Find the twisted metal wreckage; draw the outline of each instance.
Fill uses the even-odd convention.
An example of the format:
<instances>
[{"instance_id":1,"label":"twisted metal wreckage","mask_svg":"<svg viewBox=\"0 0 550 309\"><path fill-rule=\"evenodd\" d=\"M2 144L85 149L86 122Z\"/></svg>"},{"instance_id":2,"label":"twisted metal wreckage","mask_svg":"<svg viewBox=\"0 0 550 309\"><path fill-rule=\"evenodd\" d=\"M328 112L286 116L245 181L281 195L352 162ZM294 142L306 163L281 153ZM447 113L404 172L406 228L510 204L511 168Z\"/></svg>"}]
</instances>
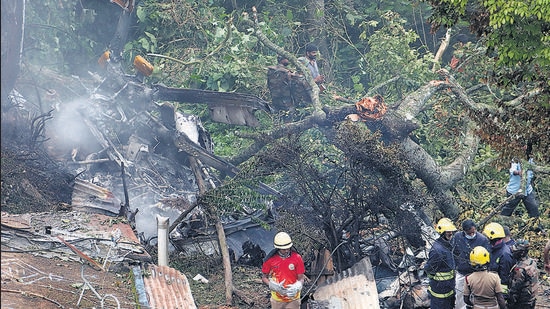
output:
<instances>
[{"instance_id":1,"label":"twisted metal wreckage","mask_svg":"<svg viewBox=\"0 0 550 309\"><path fill-rule=\"evenodd\" d=\"M169 101L203 104L209 104L211 112L216 114L226 123L241 125L253 125L256 120L253 115L256 110L271 111L268 103L256 97L244 94L170 88L162 85L147 86L140 81L140 74L134 76L122 75L117 65L108 65L99 85L91 92L90 99L79 105L78 113L99 147L94 151L82 154L75 150L66 162L79 175L76 179L72 201L73 209L94 209L100 213L126 217L139 233L140 240L146 247L154 245L157 230L151 222L155 215L171 217L170 242L179 251L185 253L200 252L210 254L218 252L215 229L205 221L200 207L195 207L198 190L195 172L216 186L223 182L208 170L214 168L223 174L232 177L238 173L239 169L213 153L213 143L198 117L178 112ZM408 300L410 308L429 306L422 271L415 268L418 259L426 259L429 248L415 256L409 249L398 266L390 256L389 241L397 236L394 232L364 240L363 253L380 261L376 276L368 256L343 273L335 274L334 269L326 269L331 257L324 252L320 252L310 274L328 279L313 293L314 303L322 308L333 302L335 296L343 302L353 305L359 303L377 306L379 302L389 308L402 301L401 296ZM270 224L275 221L270 212L257 211L235 214L236 219L228 218L223 222L229 248L234 254L234 262L258 266L262 258L272 247L273 231L267 231L259 224L257 219ZM267 196L266 203L282 205L285 196L261 182L255 189ZM431 227L426 225L424 215L411 207L408 211L417 214L416 223L423 227L426 244L431 244L437 236ZM200 167L194 170L189 164L188 156L195 158ZM355 291L356 298L351 297L350 291ZM119 200L118 196L124 196L124 201ZM77 149L86 147L75 145ZM349 277L357 278L350 282Z\"/></svg>"},{"instance_id":2,"label":"twisted metal wreckage","mask_svg":"<svg viewBox=\"0 0 550 309\"><path fill-rule=\"evenodd\" d=\"M207 104L213 121L236 125L257 126L258 122L254 115L255 111L274 112L269 103L253 95L167 87L160 84L150 86L142 82L152 71L152 66L139 56L135 58L136 75L124 74L118 59L130 20L130 11L126 9L121 15L115 38L111 45L112 51L103 55L99 62L103 68L102 73L90 73L97 84L91 86L80 83L88 92L88 97L79 102L58 106L58 115L53 121L76 123L84 127L89 135L76 142L70 157L64 161L77 174L71 206L109 215L126 217L139 233L141 243L151 247L156 236L156 228L151 223L151 217L159 214L175 219L170 226L170 242L180 251L187 253L197 251L209 253L217 251L213 228L203 221L200 208L195 207L198 190L196 175L216 186L223 182L208 170L213 167L223 175L233 177L240 171L237 167L213 154L213 143L198 117L180 112L171 102ZM324 275L326 280L318 286L313 295L318 309L335 304L359 308L359 304L370 307L393 307L405 301L407 309L429 306L426 292L427 282L422 270L417 269L418 260L426 259L429 247L437 236L424 214L412 208L407 211L415 213L415 222L423 228L427 247L415 256L411 250L406 251L400 264L396 266L389 254L388 241L398 235L390 233L364 240L363 253L368 256L342 273L334 274L334 269L327 269L331 256L322 251L315 262L312 272L318 279ZM261 251L266 252L271 249L273 233L262 228L255 218L273 224L274 217L262 211L240 214L235 219L224 222L228 245L242 263L261 263ZM253 189L267 196L266 203L285 204L285 197L265 184L259 183ZM387 269L385 278L382 271L374 274L369 255L375 255L380 262L376 268ZM197 167L189 163L189 157L196 159ZM49 146L56 148L54 135ZM125 196L122 202L117 196ZM12 99L23 100L15 95Z\"/></svg>"}]
</instances>

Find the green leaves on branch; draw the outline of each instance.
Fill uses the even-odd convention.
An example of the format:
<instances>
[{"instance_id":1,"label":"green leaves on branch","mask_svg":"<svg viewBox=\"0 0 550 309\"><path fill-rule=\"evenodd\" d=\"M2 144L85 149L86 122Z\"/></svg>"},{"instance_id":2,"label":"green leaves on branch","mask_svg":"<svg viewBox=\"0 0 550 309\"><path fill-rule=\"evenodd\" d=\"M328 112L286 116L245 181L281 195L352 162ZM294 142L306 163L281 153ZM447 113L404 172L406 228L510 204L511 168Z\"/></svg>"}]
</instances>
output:
<instances>
[{"instance_id":1,"label":"green leaves on branch","mask_svg":"<svg viewBox=\"0 0 550 309\"><path fill-rule=\"evenodd\" d=\"M480 0L434 0L429 2L435 8L430 20L436 29L441 25L449 27L463 21L470 23L470 29L479 36L487 36L489 45L498 55L498 64L512 66L517 64L542 66L546 72L550 63L550 34L547 30L550 26L550 7L547 0ZM527 80L532 76L526 75Z\"/></svg>"}]
</instances>

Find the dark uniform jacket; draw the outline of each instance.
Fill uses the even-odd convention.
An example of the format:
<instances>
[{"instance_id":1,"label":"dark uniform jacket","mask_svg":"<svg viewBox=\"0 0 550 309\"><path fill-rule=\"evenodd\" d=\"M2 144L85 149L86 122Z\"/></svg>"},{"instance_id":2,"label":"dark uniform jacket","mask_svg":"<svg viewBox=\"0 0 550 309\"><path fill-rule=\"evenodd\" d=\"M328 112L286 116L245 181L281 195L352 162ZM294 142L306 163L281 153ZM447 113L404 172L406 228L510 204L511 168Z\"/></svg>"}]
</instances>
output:
<instances>
[{"instance_id":1,"label":"dark uniform jacket","mask_svg":"<svg viewBox=\"0 0 550 309\"><path fill-rule=\"evenodd\" d=\"M462 231L455 234L452 239L451 242L453 248L453 252L455 256L456 265L456 269L460 274L466 275L474 272L474 271L470 263L469 257L471 250L477 246L484 246L490 253L491 247L488 238L481 233L477 232L474 238L470 239L466 238L466 233Z\"/></svg>"},{"instance_id":2,"label":"dark uniform jacket","mask_svg":"<svg viewBox=\"0 0 550 309\"><path fill-rule=\"evenodd\" d=\"M452 250L451 243L440 236L434 243L429 253L429 257L426 263L425 268L429 278L429 290L432 295L438 298L443 298L454 295L455 283L455 262Z\"/></svg>"},{"instance_id":3,"label":"dark uniform jacket","mask_svg":"<svg viewBox=\"0 0 550 309\"><path fill-rule=\"evenodd\" d=\"M512 254L509 246L503 241L502 241L497 244L493 246L490 252L490 259L489 270L492 271L497 272L501 280L501 284L508 286L510 282L510 273L512 268L516 262ZM505 295L507 292L505 289Z\"/></svg>"}]
</instances>

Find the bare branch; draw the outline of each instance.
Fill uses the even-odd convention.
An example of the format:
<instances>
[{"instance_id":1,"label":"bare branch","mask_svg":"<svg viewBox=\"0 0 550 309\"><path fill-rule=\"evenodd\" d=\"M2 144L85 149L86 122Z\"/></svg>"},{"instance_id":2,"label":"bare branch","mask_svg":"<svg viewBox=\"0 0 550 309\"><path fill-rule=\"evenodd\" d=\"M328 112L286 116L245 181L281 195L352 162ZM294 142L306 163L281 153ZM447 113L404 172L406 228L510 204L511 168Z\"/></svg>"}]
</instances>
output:
<instances>
[{"instance_id":1,"label":"bare branch","mask_svg":"<svg viewBox=\"0 0 550 309\"><path fill-rule=\"evenodd\" d=\"M440 62L443 54L447 48L449 44L450 40L451 28L448 28L446 32L445 39L442 41L440 46L434 58L433 63L432 72L436 73L435 72L437 67L440 66Z\"/></svg>"}]
</instances>

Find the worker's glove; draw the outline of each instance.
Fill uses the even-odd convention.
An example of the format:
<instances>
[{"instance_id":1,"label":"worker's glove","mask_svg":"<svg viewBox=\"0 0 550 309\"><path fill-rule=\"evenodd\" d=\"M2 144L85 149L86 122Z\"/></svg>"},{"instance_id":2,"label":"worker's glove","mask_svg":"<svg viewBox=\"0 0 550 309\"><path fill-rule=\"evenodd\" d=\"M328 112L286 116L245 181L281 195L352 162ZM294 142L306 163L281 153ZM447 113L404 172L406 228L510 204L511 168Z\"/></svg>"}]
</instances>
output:
<instances>
[{"instance_id":1,"label":"worker's glove","mask_svg":"<svg viewBox=\"0 0 550 309\"><path fill-rule=\"evenodd\" d=\"M285 280L282 281L278 283L272 279L270 279L269 282L269 286L270 290L274 291L280 294L286 294L286 288L285 290L283 283L284 285Z\"/></svg>"},{"instance_id":2,"label":"worker's glove","mask_svg":"<svg viewBox=\"0 0 550 309\"><path fill-rule=\"evenodd\" d=\"M303 285L301 281L297 281L293 284L289 285L286 289L287 293L285 294L289 297L295 297L302 288Z\"/></svg>"}]
</instances>

